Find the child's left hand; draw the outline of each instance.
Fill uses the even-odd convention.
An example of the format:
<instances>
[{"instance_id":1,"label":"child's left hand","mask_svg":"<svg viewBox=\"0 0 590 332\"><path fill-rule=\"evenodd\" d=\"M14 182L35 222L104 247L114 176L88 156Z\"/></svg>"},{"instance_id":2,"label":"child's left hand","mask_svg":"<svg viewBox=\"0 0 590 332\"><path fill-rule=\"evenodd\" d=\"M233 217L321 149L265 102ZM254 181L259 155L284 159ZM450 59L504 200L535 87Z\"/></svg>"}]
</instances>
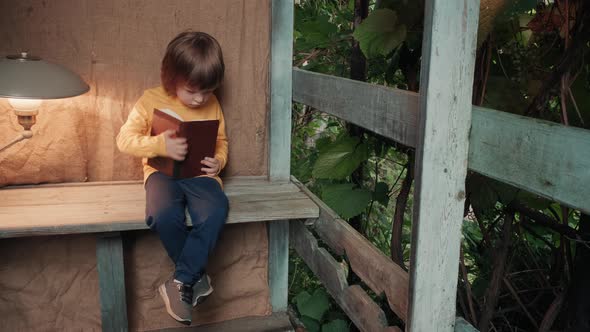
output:
<instances>
[{"instance_id":1,"label":"child's left hand","mask_svg":"<svg viewBox=\"0 0 590 332\"><path fill-rule=\"evenodd\" d=\"M205 160L201 160L201 164L202 164L208 167L205 167L201 168L201 171L205 172L207 176L214 176L218 174L220 170L220 164L218 160L214 158L206 157L205 156Z\"/></svg>"}]
</instances>

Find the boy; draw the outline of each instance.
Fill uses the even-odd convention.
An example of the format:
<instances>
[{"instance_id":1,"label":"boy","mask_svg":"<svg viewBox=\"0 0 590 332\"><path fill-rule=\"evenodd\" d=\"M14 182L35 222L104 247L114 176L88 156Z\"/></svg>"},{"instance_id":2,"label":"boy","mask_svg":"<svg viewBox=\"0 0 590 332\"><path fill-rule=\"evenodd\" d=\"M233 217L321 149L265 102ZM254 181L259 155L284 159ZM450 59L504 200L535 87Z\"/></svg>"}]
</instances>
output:
<instances>
[{"instance_id":1,"label":"boy","mask_svg":"<svg viewBox=\"0 0 590 332\"><path fill-rule=\"evenodd\" d=\"M156 231L168 254L175 264L175 275L159 287L159 292L170 315L179 322L190 325L192 309L214 290L210 285L210 279L204 272L208 257L215 245L228 213L228 201L222 189L222 183L218 175L227 163L228 147L223 114L213 91L221 85L224 73L224 65L221 48L214 38L204 32L183 32L174 38L168 45L161 67L161 78L162 86L146 90L135 105L117 137L117 147L123 152L142 157L146 195L146 223L152 230ZM215 155L205 158L198 166L206 175L193 178L175 179L157 171L147 164L147 158L163 156L182 161L187 153L186 138L176 137L174 131L167 131L157 136L149 136L154 109L172 109L186 121L218 119L219 123ZM189 230L185 223L185 206L191 217L194 227Z\"/></svg>"}]
</instances>

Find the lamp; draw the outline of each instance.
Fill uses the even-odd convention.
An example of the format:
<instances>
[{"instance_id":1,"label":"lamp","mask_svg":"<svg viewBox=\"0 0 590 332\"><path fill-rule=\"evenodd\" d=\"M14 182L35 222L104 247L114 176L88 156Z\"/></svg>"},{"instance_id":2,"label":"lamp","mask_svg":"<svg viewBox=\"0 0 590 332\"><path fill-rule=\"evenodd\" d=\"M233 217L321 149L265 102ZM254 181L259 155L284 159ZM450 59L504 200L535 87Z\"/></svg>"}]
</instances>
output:
<instances>
[{"instance_id":1,"label":"lamp","mask_svg":"<svg viewBox=\"0 0 590 332\"><path fill-rule=\"evenodd\" d=\"M19 123L25 130L12 141L0 148L0 152L6 149L21 140L31 138L33 134L31 128L35 123L39 107L43 99L58 99L76 96L88 91L89 87L78 75L59 65L47 62L38 57L29 55L26 51L18 55L10 55L0 61L0 98L7 98L17 117Z\"/></svg>"}]
</instances>

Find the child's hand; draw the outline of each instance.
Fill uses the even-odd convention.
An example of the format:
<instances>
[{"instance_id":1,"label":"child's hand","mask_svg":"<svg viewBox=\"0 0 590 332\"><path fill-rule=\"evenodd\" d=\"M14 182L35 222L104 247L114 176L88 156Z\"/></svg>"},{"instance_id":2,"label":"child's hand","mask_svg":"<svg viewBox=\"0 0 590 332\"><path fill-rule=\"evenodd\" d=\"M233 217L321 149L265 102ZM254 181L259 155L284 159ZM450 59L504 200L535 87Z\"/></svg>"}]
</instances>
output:
<instances>
[{"instance_id":1,"label":"child's hand","mask_svg":"<svg viewBox=\"0 0 590 332\"><path fill-rule=\"evenodd\" d=\"M175 136L176 134L174 130L166 130L163 134L165 141L166 150L167 156L175 160L180 161L184 160L188 150L188 146L185 138Z\"/></svg>"},{"instance_id":2,"label":"child's hand","mask_svg":"<svg viewBox=\"0 0 590 332\"><path fill-rule=\"evenodd\" d=\"M202 164L208 167L205 167L201 168L201 171L205 172L207 176L214 176L219 173L220 169L220 164L218 160L214 158L206 157L205 156L205 160L201 160L201 164Z\"/></svg>"}]
</instances>

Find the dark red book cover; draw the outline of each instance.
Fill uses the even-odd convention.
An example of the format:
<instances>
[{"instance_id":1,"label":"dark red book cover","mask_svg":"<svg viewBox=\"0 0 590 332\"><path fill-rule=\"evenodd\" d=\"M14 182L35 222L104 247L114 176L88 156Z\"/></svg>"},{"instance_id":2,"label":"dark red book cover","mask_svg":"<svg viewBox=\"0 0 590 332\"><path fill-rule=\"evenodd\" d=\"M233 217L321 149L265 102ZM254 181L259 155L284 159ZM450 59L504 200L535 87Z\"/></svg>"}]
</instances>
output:
<instances>
[{"instance_id":1,"label":"dark red book cover","mask_svg":"<svg viewBox=\"0 0 590 332\"><path fill-rule=\"evenodd\" d=\"M176 161L170 158L164 157L148 158L148 165L169 176L176 178L187 178L206 174L200 170L204 166L199 162L206 157L214 157L219 123L219 120L207 120L185 121L181 120L177 114L170 110L162 110L154 109L151 132L151 136L155 136L169 129L175 130L177 137L183 137L187 139L188 151L185 160L181 161Z\"/></svg>"}]
</instances>

